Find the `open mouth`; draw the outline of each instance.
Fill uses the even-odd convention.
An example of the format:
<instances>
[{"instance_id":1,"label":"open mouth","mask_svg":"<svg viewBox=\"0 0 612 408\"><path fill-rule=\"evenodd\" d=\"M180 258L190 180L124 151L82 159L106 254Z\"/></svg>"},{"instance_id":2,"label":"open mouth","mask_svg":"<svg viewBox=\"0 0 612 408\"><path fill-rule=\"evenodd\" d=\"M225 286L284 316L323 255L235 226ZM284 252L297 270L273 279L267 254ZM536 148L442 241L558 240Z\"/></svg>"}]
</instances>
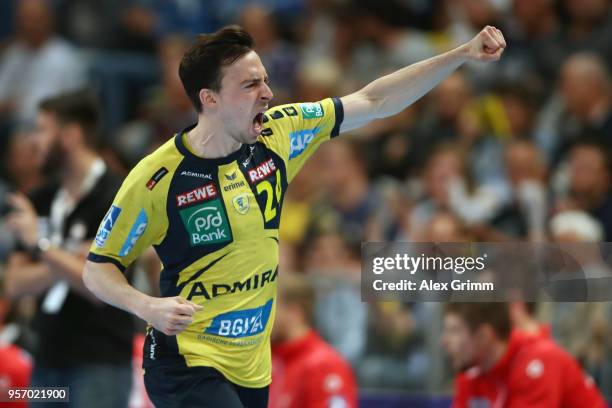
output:
<instances>
[{"instance_id":1,"label":"open mouth","mask_svg":"<svg viewBox=\"0 0 612 408\"><path fill-rule=\"evenodd\" d=\"M263 126L264 114L261 112L254 117L253 122L253 127L256 133L260 134L263 129Z\"/></svg>"}]
</instances>

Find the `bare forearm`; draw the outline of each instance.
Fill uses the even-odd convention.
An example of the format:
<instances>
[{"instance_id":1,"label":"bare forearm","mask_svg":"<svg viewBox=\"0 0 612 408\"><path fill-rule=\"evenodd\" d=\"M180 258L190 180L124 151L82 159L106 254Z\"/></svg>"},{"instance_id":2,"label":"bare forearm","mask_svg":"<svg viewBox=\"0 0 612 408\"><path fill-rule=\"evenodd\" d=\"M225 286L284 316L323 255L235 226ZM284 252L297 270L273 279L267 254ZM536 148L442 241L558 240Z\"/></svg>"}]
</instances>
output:
<instances>
[{"instance_id":1,"label":"bare forearm","mask_svg":"<svg viewBox=\"0 0 612 408\"><path fill-rule=\"evenodd\" d=\"M51 273L49 269L46 265L38 263L32 263L28 260L27 255L17 254L12 256L8 263L5 278L5 290L7 295L11 298L15 298L27 295L38 295L51 286L56 280L55 276Z\"/></svg>"},{"instance_id":2,"label":"bare forearm","mask_svg":"<svg viewBox=\"0 0 612 408\"><path fill-rule=\"evenodd\" d=\"M467 60L468 52L467 46L465 44L452 50L437 56L416 63L375 80L358 92L373 104L373 110L374 118L381 118L393 115L401 111L424 95L448 76Z\"/></svg>"},{"instance_id":3,"label":"bare forearm","mask_svg":"<svg viewBox=\"0 0 612 408\"><path fill-rule=\"evenodd\" d=\"M83 268L85 261L85 259L79 255L76 255L61 249L50 249L42 254L42 261L48 265L55 273L57 275L68 282L70 286L82 295L94 300L97 300L85 286L83 282Z\"/></svg>"},{"instance_id":4,"label":"bare forearm","mask_svg":"<svg viewBox=\"0 0 612 408\"><path fill-rule=\"evenodd\" d=\"M375 119L391 116L401 111L416 101L447 77L462 64L468 60L479 61L495 61L499 59L505 48L506 44L500 31L493 27L487 26L476 36L470 41L452 50L437 56L414 64L375 80L360 90L341 98L344 111L344 118L339 131L343 133L360 127Z\"/></svg>"},{"instance_id":5,"label":"bare forearm","mask_svg":"<svg viewBox=\"0 0 612 408\"><path fill-rule=\"evenodd\" d=\"M132 287L121 272L115 265L108 263L96 263L87 261L83 273L83 280L86 287L97 297L101 300L109 304L143 318L143 313L150 299L150 297Z\"/></svg>"}]
</instances>

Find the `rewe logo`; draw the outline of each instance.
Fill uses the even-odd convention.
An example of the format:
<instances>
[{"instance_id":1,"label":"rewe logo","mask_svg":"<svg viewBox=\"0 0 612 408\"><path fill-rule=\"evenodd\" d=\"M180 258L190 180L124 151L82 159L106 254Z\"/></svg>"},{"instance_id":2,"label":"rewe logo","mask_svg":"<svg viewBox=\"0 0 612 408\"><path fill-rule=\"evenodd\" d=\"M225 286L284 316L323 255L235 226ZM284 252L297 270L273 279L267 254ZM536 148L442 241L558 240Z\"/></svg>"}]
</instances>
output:
<instances>
[{"instance_id":1,"label":"rewe logo","mask_svg":"<svg viewBox=\"0 0 612 408\"><path fill-rule=\"evenodd\" d=\"M180 211L180 216L189 235L191 246L196 246L221 243L229 241L232 239L231 233L225 212L221 204L220 200L216 199L197 206Z\"/></svg>"},{"instance_id":2,"label":"rewe logo","mask_svg":"<svg viewBox=\"0 0 612 408\"><path fill-rule=\"evenodd\" d=\"M275 163L272 158L271 158L266 161L260 164L256 167L248 172L251 183L261 180L272 174L276 169Z\"/></svg>"},{"instance_id":3,"label":"rewe logo","mask_svg":"<svg viewBox=\"0 0 612 408\"><path fill-rule=\"evenodd\" d=\"M193 190L176 195L177 207L181 207L192 204L217 197L217 191L215 186L212 182L207 184Z\"/></svg>"},{"instance_id":4,"label":"rewe logo","mask_svg":"<svg viewBox=\"0 0 612 408\"><path fill-rule=\"evenodd\" d=\"M314 138L320 131L320 127L316 127L312 129L307 129L295 132L291 132L289 136L290 138L290 150L289 159L293 159L303 153L308 146L314 139Z\"/></svg>"}]
</instances>

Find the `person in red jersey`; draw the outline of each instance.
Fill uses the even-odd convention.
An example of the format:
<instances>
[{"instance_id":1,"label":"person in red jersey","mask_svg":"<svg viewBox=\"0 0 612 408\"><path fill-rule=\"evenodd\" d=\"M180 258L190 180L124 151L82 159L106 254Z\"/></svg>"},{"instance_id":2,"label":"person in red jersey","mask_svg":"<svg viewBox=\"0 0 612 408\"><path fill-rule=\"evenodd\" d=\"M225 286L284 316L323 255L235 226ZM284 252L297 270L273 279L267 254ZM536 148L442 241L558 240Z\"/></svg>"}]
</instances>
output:
<instances>
[{"instance_id":1,"label":"person in red jersey","mask_svg":"<svg viewBox=\"0 0 612 408\"><path fill-rule=\"evenodd\" d=\"M272 379L269 408L316 408L320 407L341 408L357 407L357 388L351 367L329 344L324 341L312 327L314 300L313 288L304 278L294 274L286 274L279 284L279 300L275 324L272 333Z\"/></svg>"},{"instance_id":2,"label":"person in red jersey","mask_svg":"<svg viewBox=\"0 0 612 408\"><path fill-rule=\"evenodd\" d=\"M12 343L15 338L18 334L18 330L14 324L5 324L11 308L10 302L2 296L2 290L0 287L0 400L8 401L8 388L24 388L29 386L32 369L32 362L30 356L19 347ZM16 408L28 406L27 402L5 402L2 407L12 407Z\"/></svg>"},{"instance_id":3,"label":"person in red jersey","mask_svg":"<svg viewBox=\"0 0 612 408\"><path fill-rule=\"evenodd\" d=\"M590 378L585 375L575 359L547 337L539 334L532 335L520 330L513 331L507 303L449 303L445 310L442 344L449 356L454 369L459 372L455 380L455 394L452 408L459 408L607 408L605 401Z\"/></svg>"}]
</instances>

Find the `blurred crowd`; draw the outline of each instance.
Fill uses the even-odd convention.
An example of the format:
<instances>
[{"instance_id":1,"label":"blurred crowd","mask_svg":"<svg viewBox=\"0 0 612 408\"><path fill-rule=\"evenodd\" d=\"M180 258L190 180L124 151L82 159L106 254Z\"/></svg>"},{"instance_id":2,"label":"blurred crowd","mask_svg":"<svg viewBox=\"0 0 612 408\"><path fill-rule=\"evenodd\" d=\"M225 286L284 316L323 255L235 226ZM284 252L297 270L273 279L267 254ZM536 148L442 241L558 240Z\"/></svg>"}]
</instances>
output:
<instances>
[{"instance_id":1,"label":"blurred crowd","mask_svg":"<svg viewBox=\"0 0 612 408\"><path fill-rule=\"evenodd\" d=\"M228 23L241 23L253 36L275 94L274 105L346 95L380 76L463 43L489 23L503 30L508 46L500 62L492 64L467 64L414 105L392 118L377 121L323 146L293 182L286 198L281 225L281 271L297 271L312 277L317 290L314 319L316 329L352 366L361 388L439 392L448 390L450 375L439 350L441 306L431 303L362 303L360 295L360 246L362 241L429 241L452 242L520 240L530 242L608 242L612 240L612 17L609 0L253 0L22 0L0 2L0 183L0 212L7 212L2 196L8 191L31 192L46 181L32 142L37 105L46 96L86 86L94 89L101 101L104 115L103 141L98 149L109 167L122 174L175 133L197 119L178 77L178 65L194 34L212 31ZM612 393L612 308L608 303L547 304L540 308L541 319L551 324L554 337L582 362L610 400ZM15 301L7 323L27 327L28 299ZM15 241L0 223L0 264L11 252ZM31 343L24 329L24 347Z\"/></svg>"}]
</instances>

